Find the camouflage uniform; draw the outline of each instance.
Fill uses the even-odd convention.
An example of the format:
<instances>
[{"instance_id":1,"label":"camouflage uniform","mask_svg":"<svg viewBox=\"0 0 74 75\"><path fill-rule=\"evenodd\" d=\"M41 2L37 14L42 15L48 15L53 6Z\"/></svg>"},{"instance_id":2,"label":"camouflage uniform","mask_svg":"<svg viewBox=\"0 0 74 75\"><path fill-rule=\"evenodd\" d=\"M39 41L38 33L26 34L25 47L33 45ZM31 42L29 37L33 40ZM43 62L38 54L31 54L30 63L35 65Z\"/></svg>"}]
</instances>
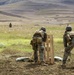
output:
<instances>
[{"instance_id":1,"label":"camouflage uniform","mask_svg":"<svg viewBox=\"0 0 74 75\"><path fill-rule=\"evenodd\" d=\"M65 31L65 32L63 36L64 45L65 49L63 57L63 65L67 64L66 63L66 61L68 57L71 53L72 48L73 50L74 44L74 33L71 28L72 27L69 28L68 26L69 29Z\"/></svg>"},{"instance_id":2,"label":"camouflage uniform","mask_svg":"<svg viewBox=\"0 0 74 75\"><path fill-rule=\"evenodd\" d=\"M33 40L31 41L32 48L33 46L34 54L34 61L37 62L38 60L38 50L39 52L39 57L41 62L45 61L44 60L44 42L46 41L46 37L47 37L46 33L45 33L41 30L37 31L33 36ZM36 36L39 41L39 42L38 44L37 40L34 40L36 38ZM36 41L36 42L35 43L35 41Z\"/></svg>"}]
</instances>

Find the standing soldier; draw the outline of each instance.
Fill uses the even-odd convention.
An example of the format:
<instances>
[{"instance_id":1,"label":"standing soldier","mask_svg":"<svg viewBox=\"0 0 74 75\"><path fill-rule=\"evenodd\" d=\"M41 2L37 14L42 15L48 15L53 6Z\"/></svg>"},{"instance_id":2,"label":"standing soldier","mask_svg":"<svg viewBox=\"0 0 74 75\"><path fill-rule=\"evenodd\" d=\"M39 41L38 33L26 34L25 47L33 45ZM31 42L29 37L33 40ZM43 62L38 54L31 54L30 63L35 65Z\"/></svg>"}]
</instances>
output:
<instances>
[{"instance_id":1,"label":"standing soldier","mask_svg":"<svg viewBox=\"0 0 74 75\"><path fill-rule=\"evenodd\" d=\"M63 36L64 45L65 49L64 53L63 58L62 66L63 68L66 67L65 63L66 65L66 61L68 57L71 53L72 48L73 50L74 44L74 31L73 33L72 28L69 24L66 28L65 32Z\"/></svg>"},{"instance_id":2,"label":"standing soldier","mask_svg":"<svg viewBox=\"0 0 74 75\"><path fill-rule=\"evenodd\" d=\"M33 39L31 40L31 44L33 48L34 52L34 60L36 64L38 61L38 50L39 52L40 63L44 62L44 42L46 41L47 37L46 32L45 34L46 30L43 26L40 30L35 32L33 36Z\"/></svg>"}]
</instances>

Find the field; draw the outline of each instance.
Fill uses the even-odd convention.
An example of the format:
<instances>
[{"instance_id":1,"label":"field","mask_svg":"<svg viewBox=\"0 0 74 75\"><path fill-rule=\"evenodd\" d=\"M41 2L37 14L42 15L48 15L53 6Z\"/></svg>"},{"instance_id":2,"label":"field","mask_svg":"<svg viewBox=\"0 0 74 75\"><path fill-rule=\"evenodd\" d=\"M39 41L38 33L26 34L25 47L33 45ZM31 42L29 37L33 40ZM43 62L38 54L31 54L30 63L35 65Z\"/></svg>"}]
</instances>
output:
<instances>
[{"instance_id":1,"label":"field","mask_svg":"<svg viewBox=\"0 0 74 75\"><path fill-rule=\"evenodd\" d=\"M49 65L45 66L39 65L35 65L34 63L26 62L16 62L16 58L23 56L28 57L32 56L33 51L31 45L30 46L30 41L34 32L39 29L43 26L45 26L47 30L47 34L52 34L54 38L54 56L58 56L62 57L63 55L64 50L63 43L63 39L62 39L65 29L66 25L38 25L34 24L30 25L24 24L21 25L13 24L11 29L8 24L6 25L0 25L0 75L74 75L74 50L72 50L72 56L71 61L67 62L67 67L66 69L62 69L60 66L62 62L60 61L55 61L54 65ZM74 31L74 24L71 24L71 25L73 28Z\"/></svg>"}]
</instances>

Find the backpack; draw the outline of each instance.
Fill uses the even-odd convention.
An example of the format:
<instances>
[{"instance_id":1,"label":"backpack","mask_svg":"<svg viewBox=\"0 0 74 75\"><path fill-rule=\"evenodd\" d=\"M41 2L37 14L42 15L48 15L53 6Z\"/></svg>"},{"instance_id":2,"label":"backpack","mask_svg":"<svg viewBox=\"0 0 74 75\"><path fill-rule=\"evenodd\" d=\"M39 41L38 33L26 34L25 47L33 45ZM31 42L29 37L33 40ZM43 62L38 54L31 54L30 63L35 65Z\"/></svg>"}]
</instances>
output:
<instances>
[{"instance_id":1,"label":"backpack","mask_svg":"<svg viewBox=\"0 0 74 75\"><path fill-rule=\"evenodd\" d=\"M67 32L67 40L70 41L74 38L74 31L70 31L72 32Z\"/></svg>"},{"instance_id":2,"label":"backpack","mask_svg":"<svg viewBox=\"0 0 74 75\"><path fill-rule=\"evenodd\" d=\"M42 42L43 32L41 31L36 31L34 34L32 40L34 45L35 44L41 44Z\"/></svg>"},{"instance_id":3,"label":"backpack","mask_svg":"<svg viewBox=\"0 0 74 75\"><path fill-rule=\"evenodd\" d=\"M70 31L72 32L69 32L70 37L74 37L74 31Z\"/></svg>"}]
</instances>

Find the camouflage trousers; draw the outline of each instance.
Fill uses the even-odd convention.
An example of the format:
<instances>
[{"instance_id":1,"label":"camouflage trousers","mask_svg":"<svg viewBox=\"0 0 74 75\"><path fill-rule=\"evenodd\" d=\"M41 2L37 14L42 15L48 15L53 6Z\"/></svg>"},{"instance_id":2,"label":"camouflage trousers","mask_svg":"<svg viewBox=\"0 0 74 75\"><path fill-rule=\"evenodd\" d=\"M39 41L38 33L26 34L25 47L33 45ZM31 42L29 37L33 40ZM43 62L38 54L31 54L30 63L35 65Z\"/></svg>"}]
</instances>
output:
<instances>
[{"instance_id":1,"label":"camouflage trousers","mask_svg":"<svg viewBox=\"0 0 74 75\"><path fill-rule=\"evenodd\" d=\"M71 53L71 51L74 47L74 38L71 42L71 44L66 47L64 52L63 59L63 64L67 64L66 63L68 57Z\"/></svg>"},{"instance_id":2,"label":"camouflage trousers","mask_svg":"<svg viewBox=\"0 0 74 75\"><path fill-rule=\"evenodd\" d=\"M39 53L39 57L41 62L44 61L44 46L41 44L37 46L34 46L34 61L37 62L38 60L38 51Z\"/></svg>"}]
</instances>

